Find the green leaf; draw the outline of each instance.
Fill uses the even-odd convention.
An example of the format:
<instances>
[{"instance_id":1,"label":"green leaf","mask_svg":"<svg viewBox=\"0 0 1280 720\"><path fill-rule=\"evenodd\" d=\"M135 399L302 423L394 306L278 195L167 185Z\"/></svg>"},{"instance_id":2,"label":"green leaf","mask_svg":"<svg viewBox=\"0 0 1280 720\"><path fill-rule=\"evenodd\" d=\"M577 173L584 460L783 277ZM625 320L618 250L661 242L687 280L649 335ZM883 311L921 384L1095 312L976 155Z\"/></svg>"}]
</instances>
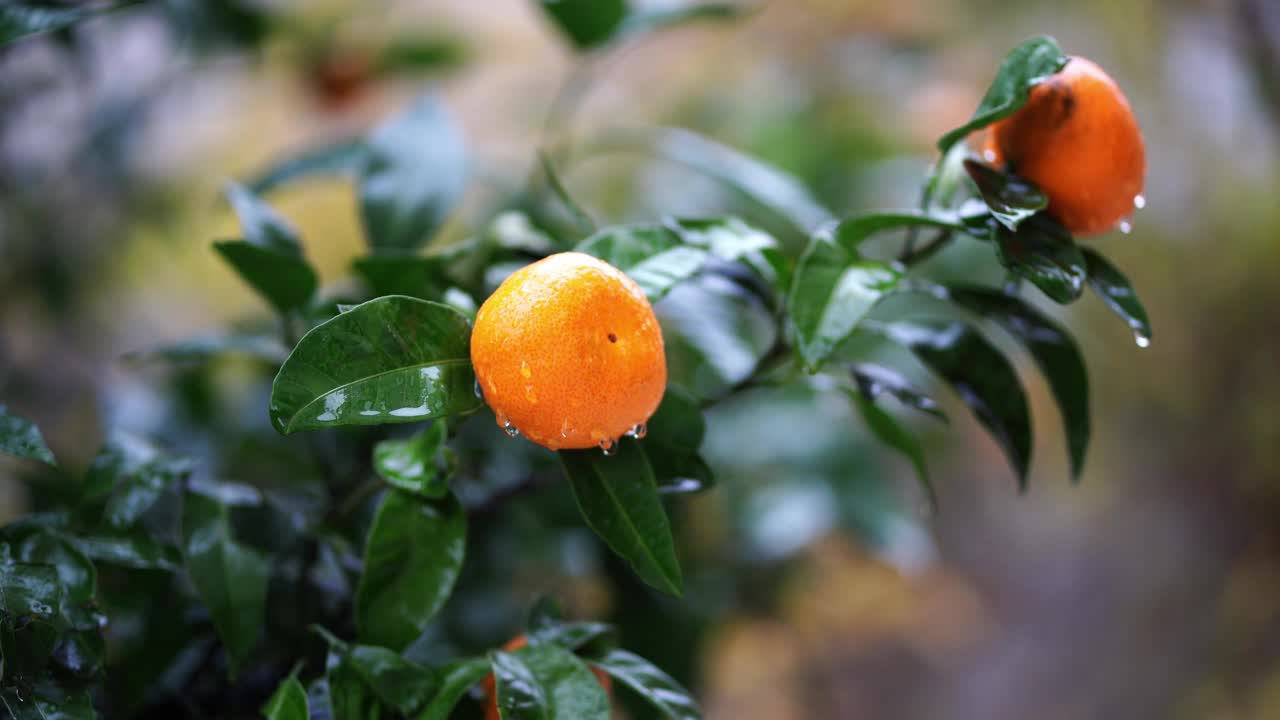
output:
<instances>
[{"instance_id":1,"label":"green leaf","mask_svg":"<svg viewBox=\"0 0 1280 720\"><path fill-rule=\"evenodd\" d=\"M1026 347L1046 377L1062 416L1070 459L1073 480L1078 480L1082 471L1090 437L1090 422L1088 376L1083 358L1075 342L1064 328L1019 298L992 289L975 287L949 289L950 297L958 304L997 323Z\"/></svg>"},{"instance_id":2,"label":"green leaf","mask_svg":"<svg viewBox=\"0 0 1280 720\"><path fill-rule=\"evenodd\" d=\"M265 601L271 563L257 551L236 542L232 536L226 508L215 500L195 492L186 492L184 499L182 529L186 566L192 582L212 617L214 625L227 650L233 676L247 658L258 638L265 619Z\"/></svg>"},{"instance_id":3,"label":"green leaf","mask_svg":"<svg viewBox=\"0 0 1280 720\"><path fill-rule=\"evenodd\" d=\"M262 708L262 713L267 720L310 720L310 713L308 709L306 691L293 673L280 684L275 692Z\"/></svg>"},{"instance_id":4,"label":"green leaf","mask_svg":"<svg viewBox=\"0 0 1280 720\"><path fill-rule=\"evenodd\" d=\"M85 555L99 562L140 569L152 569L175 570L182 565L182 555L176 547L159 542L143 528L136 528L124 534L114 535L96 534L76 537L75 542Z\"/></svg>"},{"instance_id":5,"label":"green leaf","mask_svg":"<svg viewBox=\"0 0 1280 720\"><path fill-rule=\"evenodd\" d=\"M378 74L420 73L426 71L452 68L460 65L467 55L466 48L458 38L445 35L419 35L394 37L378 52L373 64Z\"/></svg>"},{"instance_id":6,"label":"green leaf","mask_svg":"<svg viewBox=\"0 0 1280 720\"><path fill-rule=\"evenodd\" d=\"M79 606L84 606L91 602L96 592L97 572L91 561L68 537L56 532L42 529L24 532L5 533L13 543L16 559L28 563L49 565L55 568L67 602Z\"/></svg>"},{"instance_id":7,"label":"green leaf","mask_svg":"<svg viewBox=\"0 0 1280 720\"><path fill-rule=\"evenodd\" d=\"M614 456L606 456L598 450L563 451L559 454L580 509L588 525L620 556L627 561L643 580L654 587L677 596L681 594L681 574L670 526L658 494L653 469L638 442L631 438L621 438Z\"/></svg>"},{"instance_id":8,"label":"green leaf","mask_svg":"<svg viewBox=\"0 0 1280 720\"><path fill-rule=\"evenodd\" d=\"M1086 264L1089 284L1113 312L1123 319L1133 332L1137 343L1141 347L1146 347L1151 343L1152 331L1147 314L1133 287L1125 275L1121 272L1102 255L1091 248L1081 248Z\"/></svg>"},{"instance_id":9,"label":"green leaf","mask_svg":"<svg viewBox=\"0 0 1280 720\"><path fill-rule=\"evenodd\" d=\"M369 244L376 251L417 249L427 243L447 217L465 189L468 167L463 138L440 101L431 95L416 101L408 110L377 129L368 140L366 159L360 170L359 181L360 210Z\"/></svg>"},{"instance_id":10,"label":"green leaf","mask_svg":"<svg viewBox=\"0 0 1280 720\"><path fill-rule=\"evenodd\" d=\"M924 451L918 439L892 416L861 394L854 394L853 398L866 424L880 441L903 454L911 463L931 505L936 508L938 504L935 491L927 470Z\"/></svg>"},{"instance_id":11,"label":"green leaf","mask_svg":"<svg viewBox=\"0 0 1280 720\"><path fill-rule=\"evenodd\" d=\"M103 517L111 527L120 530L129 528L175 483L186 479L192 472L192 464L189 459L162 455L118 475L114 478L114 488L107 502Z\"/></svg>"},{"instance_id":12,"label":"green leaf","mask_svg":"<svg viewBox=\"0 0 1280 720\"><path fill-rule=\"evenodd\" d=\"M888 392L904 405L931 415L945 422L947 418L934 399L912 384L906 377L894 370L880 365L870 364L858 364L852 368L853 376L862 395L869 400L874 401L884 392Z\"/></svg>"},{"instance_id":13,"label":"green leaf","mask_svg":"<svg viewBox=\"0 0 1280 720\"><path fill-rule=\"evenodd\" d=\"M815 371L837 346L848 337L877 302L896 287L902 275L899 270L881 262L860 259L850 246L835 240L830 233L816 233L798 264L788 305L790 322L795 334L796 347L810 371Z\"/></svg>"},{"instance_id":14,"label":"green leaf","mask_svg":"<svg viewBox=\"0 0 1280 720\"><path fill-rule=\"evenodd\" d=\"M1082 292L1087 276L1086 262L1083 255L1071 236L1055 222L1042 215L1023 222L1015 232L1002 225L996 228L995 237L998 258L1001 264L1017 275L1028 279L1051 299L1061 304L1066 304L1078 298Z\"/></svg>"},{"instance_id":15,"label":"green leaf","mask_svg":"<svg viewBox=\"0 0 1280 720\"><path fill-rule=\"evenodd\" d=\"M971 159L964 159L964 167L978 189L981 196L995 218L1009 230L1016 230L1022 222L1048 206L1049 199L1041 190L1029 182L1011 174L1002 172Z\"/></svg>"},{"instance_id":16,"label":"green leaf","mask_svg":"<svg viewBox=\"0 0 1280 720\"><path fill-rule=\"evenodd\" d=\"M604 670L616 680L634 691L669 720L701 720L702 713L693 697L674 680L643 658L622 649L614 649L601 657L592 659L592 664Z\"/></svg>"},{"instance_id":17,"label":"green leaf","mask_svg":"<svg viewBox=\"0 0 1280 720\"><path fill-rule=\"evenodd\" d=\"M1014 369L1003 355L977 332L962 323L915 323L898 322L877 327L877 331L894 341L912 350L923 363L948 382L981 423L992 435L1005 453L1017 475L1020 489L1025 489L1031 454L1031 421L1025 393Z\"/></svg>"},{"instance_id":18,"label":"green leaf","mask_svg":"<svg viewBox=\"0 0 1280 720\"><path fill-rule=\"evenodd\" d=\"M1069 60L1053 38L1041 36L1030 39L1018 46L1005 57L994 79L974 114L968 122L942 136L938 142L938 148L944 154L956 143L972 132L1013 114L1026 103L1033 87L1061 70Z\"/></svg>"},{"instance_id":19,"label":"green leaf","mask_svg":"<svg viewBox=\"0 0 1280 720\"><path fill-rule=\"evenodd\" d=\"M254 177L248 184L248 189L257 194L264 194L281 186L300 180L328 176L342 176L353 177L365 160L365 143L363 139L347 139L335 143L306 150L278 161Z\"/></svg>"},{"instance_id":20,"label":"green leaf","mask_svg":"<svg viewBox=\"0 0 1280 720\"><path fill-rule=\"evenodd\" d=\"M956 212L941 210L924 211L907 209L855 215L840 221L831 232L835 242L851 252L856 253L862 242L872 235L884 231L915 227L929 227L966 233L970 229L966 222L966 216Z\"/></svg>"},{"instance_id":21,"label":"green leaf","mask_svg":"<svg viewBox=\"0 0 1280 720\"><path fill-rule=\"evenodd\" d=\"M374 470L392 486L426 498L439 498L448 493L448 476L440 470L440 458L446 452L447 426L444 421L437 421L428 428L408 438L383 440L374 447Z\"/></svg>"},{"instance_id":22,"label":"green leaf","mask_svg":"<svg viewBox=\"0 0 1280 720\"><path fill-rule=\"evenodd\" d=\"M762 361L777 344L779 332L776 314L759 294L718 273L703 273L678 286L654 308L662 327L667 358L669 384L686 388L699 398L709 399L719 397L757 372Z\"/></svg>"},{"instance_id":23,"label":"green leaf","mask_svg":"<svg viewBox=\"0 0 1280 720\"><path fill-rule=\"evenodd\" d=\"M297 258L301 257L302 251L297 231L289 222L269 205L244 187L231 182L226 189L227 196L240 221L244 242L258 248Z\"/></svg>"},{"instance_id":24,"label":"green leaf","mask_svg":"<svg viewBox=\"0 0 1280 720\"><path fill-rule=\"evenodd\" d=\"M112 2L82 3L77 6L58 7L26 0L7 0L0 8L0 46L6 45L24 37L59 30L100 14L104 14L133 5L139 4L144 0L116 0Z\"/></svg>"},{"instance_id":25,"label":"green leaf","mask_svg":"<svg viewBox=\"0 0 1280 720\"><path fill-rule=\"evenodd\" d=\"M778 248L778 242L771 234L750 225L737 217L717 217L713 218L681 218L669 220L668 227L686 243L706 250L715 257L727 261L735 261L759 252Z\"/></svg>"},{"instance_id":26,"label":"green leaf","mask_svg":"<svg viewBox=\"0 0 1280 720\"><path fill-rule=\"evenodd\" d=\"M449 284L447 276L447 262L442 258L392 254L388 253L360 258L353 261L352 266L356 273L364 280L375 295L402 295L428 300L437 300L442 297Z\"/></svg>"},{"instance_id":27,"label":"green leaf","mask_svg":"<svg viewBox=\"0 0 1280 720\"><path fill-rule=\"evenodd\" d=\"M0 404L0 452L20 458L36 460L52 466L56 465L56 460L46 444L37 426L32 422L9 411L5 405Z\"/></svg>"},{"instance_id":28,"label":"green leaf","mask_svg":"<svg viewBox=\"0 0 1280 720\"><path fill-rule=\"evenodd\" d=\"M528 629L527 635L531 644L550 643L575 652L587 647L606 646L615 646L617 642L617 629L610 624L595 622L557 622L546 624L540 627Z\"/></svg>"},{"instance_id":29,"label":"green leaf","mask_svg":"<svg viewBox=\"0 0 1280 720\"><path fill-rule=\"evenodd\" d=\"M539 4L547 15L578 50L587 50L601 45L612 39L628 16L628 0L539 0Z\"/></svg>"},{"instance_id":30,"label":"green leaf","mask_svg":"<svg viewBox=\"0 0 1280 720\"><path fill-rule=\"evenodd\" d=\"M473 658L449 663L439 669L440 687L417 720L448 720L456 704L467 691L482 680L490 672L488 659L483 658Z\"/></svg>"},{"instance_id":31,"label":"green leaf","mask_svg":"<svg viewBox=\"0 0 1280 720\"><path fill-rule=\"evenodd\" d=\"M554 644L528 645L515 653L496 651L490 654L490 662L496 681L497 704L503 720L608 720L610 713L608 699L598 681L585 664L569 651Z\"/></svg>"},{"instance_id":32,"label":"green leaf","mask_svg":"<svg viewBox=\"0 0 1280 720\"><path fill-rule=\"evenodd\" d=\"M799 179L763 161L685 129L661 128L613 133L602 142L604 149L643 150L712 178L739 192L775 213L801 232L808 234L833 220L831 212L821 205Z\"/></svg>"},{"instance_id":33,"label":"green leaf","mask_svg":"<svg viewBox=\"0 0 1280 720\"><path fill-rule=\"evenodd\" d=\"M383 716L383 708L377 697L349 663L333 658L330 663L328 678L330 701L335 719L340 720L350 719L355 720L380 720Z\"/></svg>"},{"instance_id":34,"label":"green leaf","mask_svg":"<svg viewBox=\"0 0 1280 720\"><path fill-rule=\"evenodd\" d=\"M646 433L640 445L649 461L660 493L683 493L703 491L714 485L714 477L710 469L697 453L707 430L699 402L686 392L676 387L668 387L659 407L646 425Z\"/></svg>"},{"instance_id":35,"label":"green leaf","mask_svg":"<svg viewBox=\"0 0 1280 720\"><path fill-rule=\"evenodd\" d=\"M356 594L356 618L361 638L373 644L401 651L422 633L428 622L448 598L461 570L466 546L466 513L451 494L444 501L430 502L393 488L386 494L379 507L365 548L363 573Z\"/></svg>"},{"instance_id":36,"label":"green leaf","mask_svg":"<svg viewBox=\"0 0 1280 720\"><path fill-rule=\"evenodd\" d=\"M639 285L651 302L656 302L666 295L675 285L697 273L707 261L707 251L686 245L669 229L659 226L622 226L603 230L579 244L576 250L596 257L623 271Z\"/></svg>"},{"instance_id":37,"label":"green leaf","mask_svg":"<svg viewBox=\"0 0 1280 720\"><path fill-rule=\"evenodd\" d=\"M302 258L278 251L257 246L244 241L228 241L214 242L214 248L233 269L277 311L286 312L305 306L314 293L318 282L316 274L309 264Z\"/></svg>"},{"instance_id":38,"label":"green leaf","mask_svg":"<svg viewBox=\"0 0 1280 720\"><path fill-rule=\"evenodd\" d=\"M15 562L3 557L0 561L0 610L8 616L2 618L7 621L12 616L26 617L48 622L58 615L62 606L64 596L62 583L57 569L53 565Z\"/></svg>"},{"instance_id":39,"label":"green leaf","mask_svg":"<svg viewBox=\"0 0 1280 720\"><path fill-rule=\"evenodd\" d=\"M336 426L412 422L473 411L481 404L474 391L474 376L469 357L470 324L464 315L446 305L400 296L391 296L366 302L321 324L306 334L282 366L273 384L270 406L273 425L282 433Z\"/></svg>"},{"instance_id":40,"label":"green leaf","mask_svg":"<svg viewBox=\"0 0 1280 720\"><path fill-rule=\"evenodd\" d=\"M344 660L363 680L381 701L406 716L412 715L425 706L437 690L437 679L432 669L407 660L387 648L365 645L356 645L351 647Z\"/></svg>"},{"instance_id":41,"label":"green leaf","mask_svg":"<svg viewBox=\"0 0 1280 720\"><path fill-rule=\"evenodd\" d=\"M573 218L580 232L586 235L596 232L597 226L592 218L570 194L559 176L549 155L544 151L539 151L538 158L545 179L553 194Z\"/></svg>"},{"instance_id":42,"label":"green leaf","mask_svg":"<svg viewBox=\"0 0 1280 720\"><path fill-rule=\"evenodd\" d=\"M657 31L681 25L704 21L715 22L734 20L747 14L750 10L741 3L729 2L704 2L696 4L671 8L657 8L631 12L623 25L621 33L629 35Z\"/></svg>"}]
</instances>

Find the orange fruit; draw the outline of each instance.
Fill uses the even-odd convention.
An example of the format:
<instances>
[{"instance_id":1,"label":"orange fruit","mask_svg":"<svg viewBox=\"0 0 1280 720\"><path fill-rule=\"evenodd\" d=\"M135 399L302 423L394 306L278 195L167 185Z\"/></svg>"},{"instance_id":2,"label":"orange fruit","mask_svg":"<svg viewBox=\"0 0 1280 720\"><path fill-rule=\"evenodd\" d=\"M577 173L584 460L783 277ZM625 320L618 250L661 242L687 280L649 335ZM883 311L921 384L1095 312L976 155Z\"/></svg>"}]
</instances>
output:
<instances>
[{"instance_id":1,"label":"orange fruit","mask_svg":"<svg viewBox=\"0 0 1280 720\"><path fill-rule=\"evenodd\" d=\"M643 434L643 426L661 403L667 376L662 333L650 304L638 285L618 269L587 254L568 252L550 256L514 272L479 308L471 341L471 358L483 397L495 413L499 425L549 449L602 447L608 450L626 433Z\"/></svg>"},{"instance_id":2,"label":"orange fruit","mask_svg":"<svg viewBox=\"0 0 1280 720\"><path fill-rule=\"evenodd\" d=\"M491 673L482 680L482 686L486 700L485 705L485 720L502 720L497 706L496 685L495 677ZM594 666L590 668L607 695L611 695L612 679L604 670ZM502 647L505 652L514 652L528 644L525 635L518 635Z\"/></svg>"},{"instance_id":3,"label":"orange fruit","mask_svg":"<svg viewBox=\"0 0 1280 720\"><path fill-rule=\"evenodd\" d=\"M1113 79L1096 64L1084 58L1072 57L1061 71L1032 88L1027 105L990 127L984 149L986 159L1039 186L1049 199L1048 212L1073 234L1090 235L1107 232L1132 215L1141 202L1146 167L1143 137L1129 103Z\"/></svg>"}]
</instances>

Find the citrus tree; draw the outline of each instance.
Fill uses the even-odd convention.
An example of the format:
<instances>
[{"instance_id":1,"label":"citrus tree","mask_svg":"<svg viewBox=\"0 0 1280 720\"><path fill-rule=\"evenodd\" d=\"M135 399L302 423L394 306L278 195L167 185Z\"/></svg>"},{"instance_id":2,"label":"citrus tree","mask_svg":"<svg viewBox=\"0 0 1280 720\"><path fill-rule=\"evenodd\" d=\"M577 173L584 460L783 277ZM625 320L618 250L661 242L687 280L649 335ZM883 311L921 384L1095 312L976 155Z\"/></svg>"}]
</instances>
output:
<instances>
[{"instance_id":1,"label":"citrus tree","mask_svg":"<svg viewBox=\"0 0 1280 720\"><path fill-rule=\"evenodd\" d=\"M465 134L440 98L427 94L362 136L293 157L225 190L242 232L212 246L271 312L235 331L138 353L134 361L199 365L221 355L241 355L257 415L211 419L202 428L217 457L210 468L139 438L113 437L82 476L62 469L32 423L0 407L0 451L28 460L37 509L0 532L0 705L15 718L163 717L372 718L607 718L616 704L638 717L701 718L697 702L675 677L690 677L677 609L691 590L672 510L692 493L717 492L717 472L700 456L708 410L759 389L801 387L844 396L865 421L866 432L909 462L931 502L934 492L922 442L898 409L946 419L931 391L909 380L903 363L920 363L951 388L1001 447L1022 489L1031 463L1032 432L1026 394L1014 364L987 336L992 329L1024 346L1061 410L1073 480L1084 472L1091 427L1086 369L1072 335L1036 303L1072 304L1090 288L1148 345L1151 327L1131 285L1102 254L1072 237L1120 228L1142 203L1143 143L1125 98L1101 69L1040 36L1010 51L969 122L941 137L917 207L867 213L825 207L787 173L684 129L631 129L578 138L565 130L582 71L559 100L532 176L520 180L461 241L436 240L472 179ZM588 157L621 149L662 155L722 183L773 217L776 229L733 216L659 217L641 224L610 225L571 197L559 175ZM268 201L274 190L318 175L345 175L356 193L368 250L351 262L352 280L321 288L298 231ZM618 620L653 629L649 638L590 618L566 618L554 596L516 608L498 591L552 554L582 548L584 526L608 549L601 565L619 605ZM674 24L735 16L737 8L713 3L664 13L633 11L624 0L545 0L540 7L587 67L615 45ZM1000 287L941 281L928 262L960 243L979 243L1006 274ZM0 10L0 41L55 28L84 13L19 3ZM196 379L181 388L183 404L209 403L210 388ZM735 363L722 362L724 335L739 338ZM677 647L659 661L634 651Z\"/></svg>"}]
</instances>

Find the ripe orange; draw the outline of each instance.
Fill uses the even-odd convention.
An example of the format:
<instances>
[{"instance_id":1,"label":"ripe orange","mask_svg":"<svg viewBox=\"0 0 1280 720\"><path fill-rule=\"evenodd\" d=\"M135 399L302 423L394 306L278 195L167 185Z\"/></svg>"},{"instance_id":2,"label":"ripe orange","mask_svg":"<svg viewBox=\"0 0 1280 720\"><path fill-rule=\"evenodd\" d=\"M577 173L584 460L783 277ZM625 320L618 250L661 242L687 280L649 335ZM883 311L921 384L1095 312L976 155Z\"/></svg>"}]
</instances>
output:
<instances>
[{"instance_id":1,"label":"ripe orange","mask_svg":"<svg viewBox=\"0 0 1280 720\"><path fill-rule=\"evenodd\" d=\"M485 720L502 720L497 705L496 682L492 672L482 680L482 687L486 698L485 705ZM590 668L607 695L611 695L612 679L606 672L596 667ZM527 645L527 638L523 635L518 635L502 647L504 651L513 652Z\"/></svg>"},{"instance_id":2,"label":"ripe orange","mask_svg":"<svg viewBox=\"0 0 1280 720\"><path fill-rule=\"evenodd\" d=\"M987 160L1005 166L1011 172L1038 185L1050 200L1048 212L1072 233L1090 235L1106 232L1133 214L1142 193L1146 166L1143 136L1127 100L1112 78L1093 62L1073 56L1061 71L1033 88L1026 106L990 127L984 151Z\"/></svg>"},{"instance_id":3,"label":"ripe orange","mask_svg":"<svg viewBox=\"0 0 1280 720\"><path fill-rule=\"evenodd\" d=\"M484 399L494 411L499 425L549 449L602 447L607 450L626 433L643 434L643 425L660 405L667 379L662 333L650 304L637 284L614 266L582 253L569 252L550 256L514 272L479 309L471 341L471 358Z\"/></svg>"}]
</instances>

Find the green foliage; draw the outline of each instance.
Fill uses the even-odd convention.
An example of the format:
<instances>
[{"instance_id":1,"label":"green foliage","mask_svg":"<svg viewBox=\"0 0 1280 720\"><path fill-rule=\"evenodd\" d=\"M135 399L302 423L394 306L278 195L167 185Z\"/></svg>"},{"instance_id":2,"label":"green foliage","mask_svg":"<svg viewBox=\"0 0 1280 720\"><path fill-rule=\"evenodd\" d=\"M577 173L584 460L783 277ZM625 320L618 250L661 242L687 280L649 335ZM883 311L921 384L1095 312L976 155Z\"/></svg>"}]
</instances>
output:
<instances>
[{"instance_id":1,"label":"green foliage","mask_svg":"<svg viewBox=\"0 0 1280 720\"><path fill-rule=\"evenodd\" d=\"M691 596L705 587L711 562L680 550L682 504L692 492L725 492L735 505L752 505L749 460L718 485L702 454L708 416L721 420L759 389L810 399L831 389L848 396L867 436L906 458L931 500L946 474L928 470L919 415L892 413L886 399L945 421L930 387L908 379L912 357L951 388L1000 446L1025 488L1033 442L1027 395L1010 358L978 330L993 325L1023 348L1043 374L1064 421L1073 480L1082 476L1091 432L1087 368L1066 323L1052 318L1021 296L1023 278L1060 305L1070 304L1088 284L1146 343L1150 325L1129 281L1097 251L1082 247L1046 212L1046 196L1029 182L968 159L959 138L1018 109L1033 86L1066 62L1054 41L1037 37L1009 54L972 121L940 140L944 155L924 186L922 209L851 213L841 221L801 181L767 163L685 129L619 132L543 153L533 175L486 203L486 217L450 220L468 187L469 154L461 131L435 96L421 98L368 133L294 155L227 193L243 235L213 247L275 311L240 327L133 356L175 368L172 422L197 427L180 450L201 450L201 463L123 435L106 443L82 478L58 467L35 425L0 406L0 452L23 459L42 510L0 530L0 700L13 717L94 717L93 696L120 716L163 713L175 696L209 716L242 717L259 710L270 720L370 718L440 720L476 710L477 686L492 673L503 718L609 718L612 704L591 669L612 675L626 699L644 701L650 716L681 720L702 717L678 664L658 666L618 647L619 637L658 648L697 640L675 616L687 577ZM600 257L634 278L654 305L666 343L670 384L655 415L607 450L548 451L504 435L474 389L469 315L510 271L569 247ZM621 148L697 171L767 212L764 227L735 216L656 218L625 224L578 204L565 185L579 159ZM355 281L321 289L303 253L304 238L259 194L320 175L346 178L357 203L369 251L350 265ZM539 5L575 49L604 53L625 39L692 20L736 17L738 5L707 3L677 10L641 11L627 2L545 1ZM498 650L516 627L514 583L558 585L569 570L608 576L620 620L646 619L639 633L594 620L564 620L552 601L534 606L519 650ZM927 261L960 241L984 249L981 260L1011 277L1004 288L938 285ZM383 69L436 67L447 54L440 46L411 43L385 48ZM247 355L251 389L230 402L213 378L214 359ZM871 502L860 496L832 511L849 524ZM858 454L863 431L823 427ZM243 407L266 407L246 423Z\"/></svg>"},{"instance_id":2,"label":"green foliage","mask_svg":"<svg viewBox=\"0 0 1280 720\"><path fill-rule=\"evenodd\" d=\"M57 30L68 27L97 15L125 8L129 6L141 4L145 0L117 0L113 2L87 3L82 6L59 7L25 0L9 0L0 7L0 47L28 36Z\"/></svg>"}]
</instances>

